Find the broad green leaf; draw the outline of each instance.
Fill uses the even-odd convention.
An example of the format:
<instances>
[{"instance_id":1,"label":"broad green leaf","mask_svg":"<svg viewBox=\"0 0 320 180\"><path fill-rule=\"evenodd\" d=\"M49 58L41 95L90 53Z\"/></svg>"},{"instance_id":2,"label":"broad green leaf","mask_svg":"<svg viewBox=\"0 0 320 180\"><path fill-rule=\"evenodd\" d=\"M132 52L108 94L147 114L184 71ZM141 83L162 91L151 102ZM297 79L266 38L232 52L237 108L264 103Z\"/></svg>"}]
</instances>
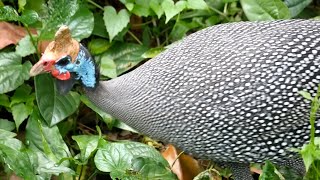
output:
<instances>
[{"instance_id":1,"label":"broad green leaf","mask_svg":"<svg viewBox=\"0 0 320 180\"><path fill-rule=\"evenodd\" d=\"M314 154L316 151L316 146L312 144L307 144L303 146L300 152L300 153L302 156L306 170L306 173L310 167L315 160L316 160L314 156Z\"/></svg>"},{"instance_id":2,"label":"broad green leaf","mask_svg":"<svg viewBox=\"0 0 320 180\"><path fill-rule=\"evenodd\" d=\"M125 8L119 11L119 13L117 13L115 9L111 6L107 6L105 7L104 8L104 12L103 17L107 31L109 35L110 41L111 42L113 38L123 30L128 24L130 20L130 15Z\"/></svg>"},{"instance_id":3,"label":"broad green leaf","mask_svg":"<svg viewBox=\"0 0 320 180\"><path fill-rule=\"evenodd\" d=\"M0 53L0 94L5 93L11 91L15 89L19 86L24 83L25 80L29 79L29 72L31 68L32 65L29 61L23 64L19 64L21 63L21 58L20 56L15 54L16 53Z\"/></svg>"},{"instance_id":4,"label":"broad green leaf","mask_svg":"<svg viewBox=\"0 0 320 180\"><path fill-rule=\"evenodd\" d=\"M304 97L304 98L308 100L313 101L313 99L310 93L305 91L299 91L298 93Z\"/></svg>"},{"instance_id":5,"label":"broad green leaf","mask_svg":"<svg viewBox=\"0 0 320 180\"><path fill-rule=\"evenodd\" d=\"M47 11L47 15L43 17L42 16L43 27L41 30L39 38L40 40L53 39L54 35L58 29L62 24L67 24L70 20L72 16L76 13L79 7L78 1L76 0L49 0L47 3L47 8L43 8Z\"/></svg>"},{"instance_id":6,"label":"broad green leaf","mask_svg":"<svg viewBox=\"0 0 320 180\"><path fill-rule=\"evenodd\" d=\"M165 48L161 47L156 47L158 48L154 48L150 49L144 53L142 55L143 58L152 58L156 56L165 50Z\"/></svg>"},{"instance_id":7,"label":"broad green leaf","mask_svg":"<svg viewBox=\"0 0 320 180\"><path fill-rule=\"evenodd\" d=\"M17 175L21 177L23 177L27 180L30 180L37 179L36 174L34 171L33 166L30 161L28 154L24 151L19 150L21 149L16 149L6 145L2 144L1 139L0 141L0 151L2 155L1 155L3 159L5 164Z\"/></svg>"},{"instance_id":8,"label":"broad green leaf","mask_svg":"<svg viewBox=\"0 0 320 180\"><path fill-rule=\"evenodd\" d=\"M150 16L150 9L149 0L120 0L126 7L129 11L138 16L143 16L145 17Z\"/></svg>"},{"instance_id":9,"label":"broad green leaf","mask_svg":"<svg viewBox=\"0 0 320 180\"><path fill-rule=\"evenodd\" d=\"M19 16L15 9L9 6L2 6L4 7L0 7L0 21L17 21L19 20Z\"/></svg>"},{"instance_id":10,"label":"broad green leaf","mask_svg":"<svg viewBox=\"0 0 320 180\"><path fill-rule=\"evenodd\" d=\"M250 21L260 21L267 20L284 19L288 19L291 17L290 12L287 6L280 0L240 0L243 10L245 14Z\"/></svg>"},{"instance_id":11,"label":"broad green leaf","mask_svg":"<svg viewBox=\"0 0 320 180\"><path fill-rule=\"evenodd\" d=\"M164 11L161 6L161 0L150 0L150 7L155 13L160 20L160 17L163 15Z\"/></svg>"},{"instance_id":12,"label":"broad green leaf","mask_svg":"<svg viewBox=\"0 0 320 180\"><path fill-rule=\"evenodd\" d=\"M200 26L199 24L194 21L193 21L189 23L185 21L181 20L180 21L176 21L176 22L169 36L170 36L170 38L174 41L175 41L182 39L185 35L186 37L186 34L189 30Z\"/></svg>"},{"instance_id":13,"label":"broad green leaf","mask_svg":"<svg viewBox=\"0 0 320 180\"><path fill-rule=\"evenodd\" d=\"M0 128L0 140L5 139L3 140L8 140L8 138L12 138L16 136L16 133L11 132L6 129ZM13 124L9 125L12 129L12 125L14 129L15 127L14 123L12 122ZM2 140L0 143L0 144L4 144ZM1 125L5 124L6 123L1 123ZM3 120L4 119L0 119L2 122Z\"/></svg>"},{"instance_id":14,"label":"broad green leaf","mask_svg":"<svg viewBox=\"0 0 320 180\"><path fill-rule=\"evenodd\" d=\"M19 20L26 25L30 25L36 23L38 20L39 22L39 16L37 12L32 10L25 10L21 16L20 16Z\"/></svg>"},{"instance_id":15,"label":"broad green leaf","mask_svg":"<svg viewBox=\"0 0 320 180\"><path fill-rule=\"evenodd\" d=\"M32 43L32 42L29 35L26 36L20 40L17 46L16 47L16 53L22 57L23 57L27 56L36 52L36 50Z\"/></svg>"},{"instance_id":16,"label":"broad green leaf","mask_svg":"<svg viewBox=\"0 0 320 180\"><path fill-rule=\"evenodd\" d=\"M99 114L103 121L107 124L108 128L112 129L111 128L113 127L115 119L109 114L103 111L98 107L93 104L86 96L81 96L80 98L83 103L94 111Z\"/></svg>"},{"instance_id":17,"label":"broad green leaf","mask_svg":"<svg viewBox=\"0 0 320 180\"><path fill-rule=\"evenodd\" d=\"M148 179L173 179L171 180L177 179L176 175L173 173L171 171L168 167L161 163L154 160L154 159L147 157L140 157L132 159L132 163L133 171L138 172L141 176L142 177Z\"/></svg>"},{"instance_id":18,"label":"broad green leaf","mask_svg":"<svg viewBox=\"0 0 320 180\"><path fill-rule=\"evenodd\" d=\"M306 7L313 1L311 0L284 0L284 3L288 6L291 16L291 17L295 17L302 12L305 8Z\"/></svg>"},{"instance_id":19,"label":"broad green leaf","mask_svg":"<svg viewBox=\"0 0 320 180\"><path fill-rule=\"evenodd\" d=\"M26 4L27 3L26 0L18 0L19 12L22 12L24 9L24 7Z\"/></svg>"},{"instance_id":20,"label":"broad green leaf","mask_svg":"<svg viewBox=\"0 0 320 180\"><path fill-rule=\"evenodd\" d=\"M68 148L60 134L59 130L57 126L48 127L44 122L40 115L39 114L38 110L34 110L28 121L28 123L26 129L26 138L28 142L29 146L30 149L39 150L43 152L50 159L56 163L59 163L63 158L67 158L71 156ZM66 166L68 163L66 160L63 164Z\"/></svg>"},{"instance_id":21,"label":"broad green leaf","mask_svg":"<svg viewBox=\"0 0 320 180\"><path fill-rule=\"evenodd\" d=\"M95 150L97 149L99 140L100 138L99 136L89 135L79 135L75 136L72 136L72 139L76 141L80 149L80 155L79 160L84 164L86 164L88 160Z\"/></svg>"},{"instance_id":22,"label":"broad green leaf","mask_svg":"<svg viewBox=\"0 0 320 180\"><path fill-rule=\"evenodd\" d=\"M187 8L187 2L183 0L179 1L175 3L174 2L173 0L163 0L161 4L161 6L164 11L166 18L165 24L166 23L169 21L169 20L182 11L186 8Z\"/></svg>"},{"instance_id":23,"label":"broad green leaf","mask_svg":"<svg viewBox=\"0 0 320 180\"><path fill-rule=\"evenodd\" d=\"M11 131L15 129L15 123L11 121L5 120L7 119L1 119L0 117L0 129L6 130L7 131Z\"/></svg>"},{"instance_id":24,"label":"broad green leaf","mask_svg":"<svg viewBox=\"0 0 320 180\"><path fill-rule=\"evenodd\" d=\"M11 100L10 106L12 106L17 103L33 101L35 97L34 98L34 94L30 94L32 90L32 87L26 84L24 84L22 85L16 89L12 97L10 98Z\"/></svg>"},{"instance_id":25,"label":"broad green leaf","mask_svg":"<svg viewBox=\"0 0 320 180\"><path fill-rule=\"evenodd\" d=\"M108 41L104 39L100 38L98 39L93 39L89 42L88 46L89 50L92 55L97 55L102 53L109 49L110 46L111 48L111 43Z\"/></svg>"},{"instance_id":26,"label":"broad green leaf","mask_svg":"<svg viewBox=\"0 0 320 180\"><path fill-rule=\"evenodd\" d=\"M114 178L128 175L128 170L132 169L132 163L133 159L141 157L144 158L149 158L152 160L161 164L165 167L169 167L168 163L161 155L158 151L151 147L147 145L140 143L136 142L124 141L119 142L109 143L103 140L101 140L99 144L98 150L95 156L94 161L96 166L100 171L107 172L111 172L111 176Z\"/></svg>"},{"instance_id":27,"label":"broad green leaf","mask_svg":"<svg viewBox=\"0 0 320 180\"><path fill-rule=\"evenodd\" d=\"M117 77L117 67L113 59L110 58L110 56L103 54L101 58L101 65L100 63L101 70L101 74L105 76L107 76L111 78L113 78Z\"/></svg>"},{"instance_id":28,"label":"broad green leaf","mask_svg":"<svg viewBox=\"0 0 320 180\"><path fill-rule=\"evenodd\" d=\"M43 75L36 76L35 79L36 98L39 108L41 114L47 123L52 126L58 123L76 111L79 105L80 101L80 95L75 92L71 92L66 95L62 95L58 94L57 90L56 90L53 78L46 74L41 74Z\"/></svg>"},{"instance_id":29,"label":"broad green leaf","mask_svg":"<svg viewBox=\"0 0 320 180\"><path fill-rule=\"evenodd\" d=\"M103 18L100 14L95 13L94 16L94 28L92 34L103 38L108 38L108 32L107 32L105 24Z\"/></svg>"},{"instance_id":30,"label":"broad green leaf","mask_svg":"<svg viewBox=\"0 0 320 180\"><path fill-rule=\"evenodd\" d=\"M61 173L68 173L74 175L75 173L73 170L67 167L60 164L60 165L55 162L51 160L42 152L38 150L34 149L27 151L30 158L31 157L33 156L34 161L31 163L37 165L36 168L36 172L42 177L48 177L43 179L51 179L51 176L54 175L58 176Z\"/></svg>"},{"instance_id":31,"label":"broad green leaf","mask_svg":"<svg viewBox=\"0 0 320 180\"><path fill-rule=\"evenodd\" d=\"M72 37L79 41L90 36L93 30L94 26L94 19L93 14L89 9L85 7L81 7L71 18L66 24L67 24L70 29L72 33Z\"/></svg>"},{"instance_id":32,"label":"broad green leaf","mask_svg":"<svg viewBox=\"0 0 320 180\"><path fill-rule=\"evenodd\" d=\"M99 57L101 58L102 56L104 60L108 61L112 60L115 62L117 69L117 75L119 75L135 66L136 65L143 60L142 54L148 50L148 48L144 46L136 44L128 43L116 43L104 53ZM101 72L104 76L109 74L105 71L108 70L101 67ZM101 61L101 64L106 63ZM108 68L111 66L107 66Z\"/></svg>"},{"instance_id":33,"label":"broad green leaf","mask_svg":"<svg viewBox=\"0 0 320 180\"><path fill-rule=\"evenodd\" d=\"M187 7L191 9L208 9L208 7L205 1L203 0L187 0Z\"/></svg>"},{"instance_id":34,"label":"broad green leaf","mask_svg":"<svg viewBox=\"0 0 320 180\"><path fill-rule=\"evenodd\" d=\"M264 165L262 174L260 175L259 180L280 180L279 176L275 173L275 169L276 170L274 166L270 161L266 161L265 165Z\"/></svg>"},{"instance_id":35,"label":"broad green leaf","mask_svg":"<svg viewBox=\"0 0 320 180\"><path fill-rule=\"evenodd\" d=\"M32 112L33 108L32 106L28 106L23 103L17 103L19 104L14 104L11 108L14 121L15 121L17 131L19 128L19 127L24 120L28 118L28 117Z\"/></svg>"},{"instance_id":36,"label":"broad green leaf","mask_svg":"<svg viewBox=\"0 0 320 180\"><path fill-rule=\"evenodd\" d=\"M10 102L8 96L5 94L0 94L0 106L9 107L10 107Z\"/></svg>"}]
</instances>

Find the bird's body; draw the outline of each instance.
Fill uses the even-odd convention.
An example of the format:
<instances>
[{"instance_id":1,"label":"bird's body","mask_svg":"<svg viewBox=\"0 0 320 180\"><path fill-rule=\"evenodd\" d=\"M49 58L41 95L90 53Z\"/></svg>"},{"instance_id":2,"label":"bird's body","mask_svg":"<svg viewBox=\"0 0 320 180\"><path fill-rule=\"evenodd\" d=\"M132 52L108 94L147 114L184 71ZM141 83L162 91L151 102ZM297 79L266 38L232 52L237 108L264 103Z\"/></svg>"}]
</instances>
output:
<instances>
[{"instance_id":1,"label":"bird's body","mask_svg":"<svg viewBox=\"0 0 320 180\"><path fill-rule=\"evenodd\" d=\"M190 35L174 46L136 69L122 76L109 81L101 81L94 90L85 90L91 101L104 110L141 132L154 138L175 144L181 149L198 157L211 159L222 162L247 163L270 160L276 163L293 166L298 170L301 163L292 149L300 147L308 141L310 131L309 120L310 102L297 93L303 90L315 95L320 79L320 22L305 20L290 20L288 21L260 22L243 22L219 25L205 29ZM320 134L320 122L316 121L316 133ZM239 179L246 176L237 175Z\"/></svg>"}]
</instances>

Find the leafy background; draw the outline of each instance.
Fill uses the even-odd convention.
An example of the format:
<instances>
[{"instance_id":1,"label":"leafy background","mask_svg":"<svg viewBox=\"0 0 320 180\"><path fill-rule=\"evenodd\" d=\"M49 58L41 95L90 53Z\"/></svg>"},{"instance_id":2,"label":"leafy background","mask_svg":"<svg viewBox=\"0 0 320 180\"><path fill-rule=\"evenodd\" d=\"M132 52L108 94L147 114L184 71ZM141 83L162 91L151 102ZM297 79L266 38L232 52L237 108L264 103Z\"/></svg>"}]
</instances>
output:
<instances>
[{"instance_id":1,"label":"leafy background","mask_svg":"<svg viewBox=\"0 0 320 180\"><path fill-rule=\"evenodd\" d=\"M189 179L202 171L195 179L225 178L230 178L229 171L220 169L211 162L199 162L169 146L162 156L157 150L162 149L164 145L137 133L132 129L91 104L78 87L67 95L63 96L57 93L53 80L48 74L30 78L29 73L32 64L36 63L47 44L53 37L58 27L64 24L70 27L73 37L86 45L91 53L100 64L102 79L105 80L119 76L158 54L175 42L187 35L200 29L222 23L242 21L258 21L295 18L318 19L320 14L318 2L310 0L181 0L122 0L118 1L104 0L36 0L0 0L0 140L0 178L49 179L97 179L101 178L140 179L180 179ZM299 150L305 162L308 172L306 178L312 179L319 178L320 141L312 134L310 143ZM288 170L277 170L269 161L265 166L253 165L251 169L260 175L260 179L300 179ZM319 107L318 97L313 98L306 92L300 93L313 103L313 116ZM311 113L311 125L315 121ZM185 167L184 164L191 164L191 168Z\"/></svg>"}]
</instances>

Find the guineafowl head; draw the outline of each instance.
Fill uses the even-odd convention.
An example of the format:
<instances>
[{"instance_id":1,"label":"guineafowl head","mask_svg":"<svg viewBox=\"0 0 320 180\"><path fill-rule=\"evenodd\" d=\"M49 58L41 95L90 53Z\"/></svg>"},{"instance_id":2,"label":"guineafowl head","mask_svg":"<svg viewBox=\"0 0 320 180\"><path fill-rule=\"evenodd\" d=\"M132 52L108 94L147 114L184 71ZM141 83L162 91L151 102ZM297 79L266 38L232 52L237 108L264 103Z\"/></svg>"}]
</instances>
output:
<instances>
[{"instance_id":1,"label":"guineafowl head","mask_svg":"<svg viewBox=\"0 0 320 180\"><path fill-rule=\"evenodd\" d=\"M65 94L72 88L74 84L78 81L87 89L93 89L97 86L99 77L99 72L98 68L90 54L87 49L74 39L71 36L70 29L66 26L62 26L55 35L54 41L49 44L38 63L35 64L30 71L30 76L35 76L42 73L50 73L56 80L56 85L58 90L61 94Z\"/></svg>"}]
</instances>

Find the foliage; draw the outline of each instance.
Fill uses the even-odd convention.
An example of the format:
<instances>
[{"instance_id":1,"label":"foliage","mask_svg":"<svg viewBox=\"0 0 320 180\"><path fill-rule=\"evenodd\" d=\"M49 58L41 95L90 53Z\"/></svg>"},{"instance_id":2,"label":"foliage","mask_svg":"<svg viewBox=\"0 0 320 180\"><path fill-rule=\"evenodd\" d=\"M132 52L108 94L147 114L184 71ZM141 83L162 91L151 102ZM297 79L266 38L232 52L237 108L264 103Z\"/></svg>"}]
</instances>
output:
<instances>
[{"instance_id":1,"label":"foliage","mask_svg":"<svg viewBox=\"0 0 320 180\"><path fill-rule=\"evenodd\" d=\"M99 121L92 117L90 121L104 129L115 131L115 127L133 130L91 104L79 89L64 95L57 94L53 79L47 74L30 79L29 72L31 67L40 57L40 46L47 40L51 40L59 26L66 23L71 29L73 37L89 47L90 52L100 64L102 79L114 78L133 68L147 58L152 58L162 51L169 45L190 33L206 27L221 23L249 20L263 20L286 19L297 17L312 18L319 15L317 11L310 13L310 0L181 0L177 1L169 0L131 0L109 1L52 0L44 1L20 0L16 1L4 0L0 2L0 21L6 21L24 26L27 30L25 35L16 46L8 46L0 51L0 160L8 176L13 173L26 179L49 179L55 175L62 179L68 177L91 178L102 172L107 172L112 178L133 179L138 179L142 177L165 179L176 179L175 175L171 172L168 164L155 149L141 143L126 141L114 142L106 141L107 137L100 135L91 135L101 131L83 125L82 120L84 115L80 112L86 111L90 108L97 113ZM319 142L316 138L301 151L308 169L319 165ZM269 171L272 166L268 166L265 171ZM311 101L311 96L304 94ZM319 173L315 168L312 172ZM84 170L89 168L88 173ZM93 163L97 169L93 168Z\"/></svg>"}]
</instances>

